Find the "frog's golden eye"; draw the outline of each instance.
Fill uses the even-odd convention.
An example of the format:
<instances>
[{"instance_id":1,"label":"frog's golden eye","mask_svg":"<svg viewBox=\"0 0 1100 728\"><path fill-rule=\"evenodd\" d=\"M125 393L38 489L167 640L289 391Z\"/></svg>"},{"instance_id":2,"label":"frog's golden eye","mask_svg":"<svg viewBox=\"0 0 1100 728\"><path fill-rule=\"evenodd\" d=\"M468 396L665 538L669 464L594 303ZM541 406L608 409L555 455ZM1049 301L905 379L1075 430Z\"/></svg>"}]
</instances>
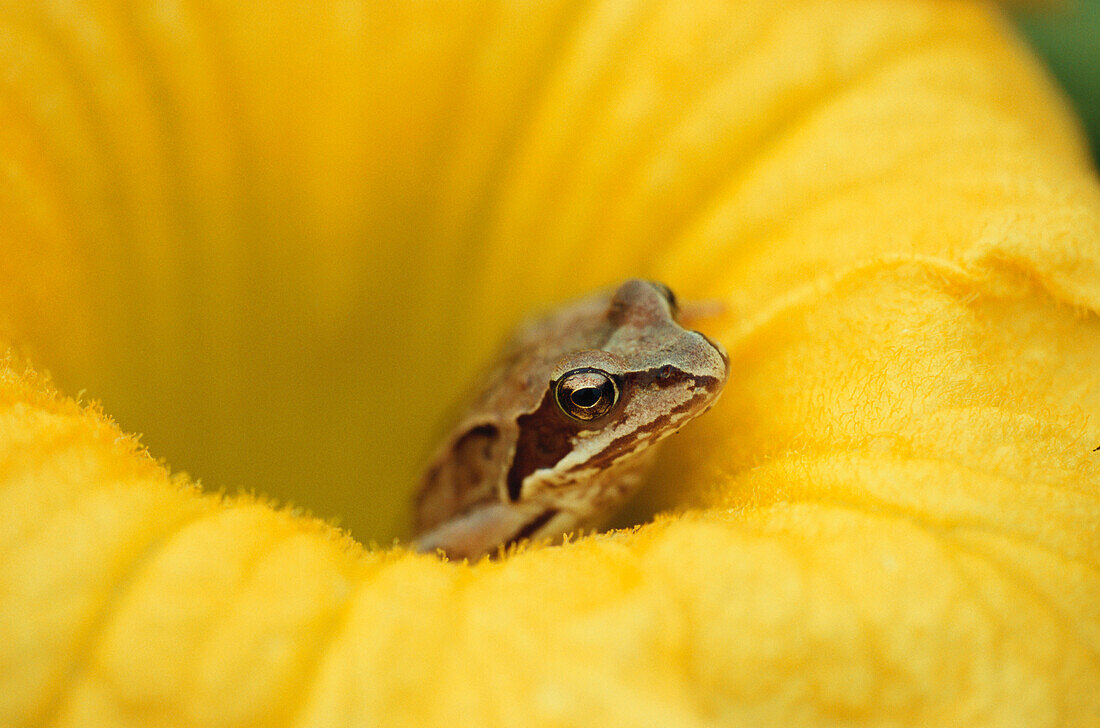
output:
<instances>
[{"instance_id":1,"label":"frog's golden eye","mask_svg":"<svg viewBox=\"0 0 1100 728\"><path fill-rule=\"evenodd\" d=\"M620 392L618 384L613 376L600 369L587 367L570 370L560 377L555 387L555 399L560 410L571 419L584 422L594 420L607 414L619 400Z\"/></svg>"}]
</instances>

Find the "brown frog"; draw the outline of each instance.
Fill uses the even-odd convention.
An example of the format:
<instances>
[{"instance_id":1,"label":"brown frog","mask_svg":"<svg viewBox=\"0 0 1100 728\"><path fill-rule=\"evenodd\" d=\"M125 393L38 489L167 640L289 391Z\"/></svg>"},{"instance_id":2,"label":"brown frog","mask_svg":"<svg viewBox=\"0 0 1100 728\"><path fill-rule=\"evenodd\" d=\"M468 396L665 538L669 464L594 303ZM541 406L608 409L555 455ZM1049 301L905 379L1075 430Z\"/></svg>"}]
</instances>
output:
<instances>
[{"instance_id":1,"label":"brown frog","mask_svg":"<svg viewBox=\"0 0 1100 728\"><path fill-rule=\"evenodd\" d=\"M520 328L507 346L501 363L486 376L480 394L432 459L415 500L415 547L424 552L442 551L452 559L481 557L524 539L554 537L579 528L601 526L638 487L651 460L652 446L713 406L728 377L728 359L723 348L700 333L681 327L676 299L667 285L631 278L611 294L600 294L565 306Z\"/></svg>"}]
</instances>

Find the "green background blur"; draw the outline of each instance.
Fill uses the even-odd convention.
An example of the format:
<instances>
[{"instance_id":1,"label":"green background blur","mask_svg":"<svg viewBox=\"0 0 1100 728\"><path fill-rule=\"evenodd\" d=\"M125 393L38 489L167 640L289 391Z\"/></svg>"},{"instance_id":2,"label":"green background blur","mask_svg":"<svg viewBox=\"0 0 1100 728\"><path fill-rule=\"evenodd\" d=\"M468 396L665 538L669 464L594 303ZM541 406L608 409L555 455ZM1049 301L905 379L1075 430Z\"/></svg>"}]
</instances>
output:
<instances>
[{"instance_id":1,"label":"green background blur","mask_svg":"<svg viewBox=\"0 0 1100 728\"><path fill-rule=\"evenodd\" d=\"M1070 96L1089 133L1094 157L1100 161L1100 0L1066 0L1059 9L1020 11L1015 13L1021 28L1047 62Z\"/></svg>"}]
</instances>

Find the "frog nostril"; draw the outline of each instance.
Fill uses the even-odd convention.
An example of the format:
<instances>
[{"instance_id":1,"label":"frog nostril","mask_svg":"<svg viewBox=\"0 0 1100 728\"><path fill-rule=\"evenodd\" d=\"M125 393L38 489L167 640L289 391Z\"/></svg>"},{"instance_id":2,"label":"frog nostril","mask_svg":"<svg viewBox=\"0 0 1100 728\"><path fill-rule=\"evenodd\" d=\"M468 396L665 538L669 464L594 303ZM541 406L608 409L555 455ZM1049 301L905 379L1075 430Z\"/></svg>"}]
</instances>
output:
<instances>
[{"instance_id":1,"label":"frog nostril","mask_svg":"<svg viewBox=\"0 0 1100 728\"><path fill-rule=\"evenodd\" d=\"M701 337L706 342L718 353L722 360L728 375L729 365L729 360L728 355L723 346L701 332L695 330L694 333Z\"/></svg>"}]
</instances>

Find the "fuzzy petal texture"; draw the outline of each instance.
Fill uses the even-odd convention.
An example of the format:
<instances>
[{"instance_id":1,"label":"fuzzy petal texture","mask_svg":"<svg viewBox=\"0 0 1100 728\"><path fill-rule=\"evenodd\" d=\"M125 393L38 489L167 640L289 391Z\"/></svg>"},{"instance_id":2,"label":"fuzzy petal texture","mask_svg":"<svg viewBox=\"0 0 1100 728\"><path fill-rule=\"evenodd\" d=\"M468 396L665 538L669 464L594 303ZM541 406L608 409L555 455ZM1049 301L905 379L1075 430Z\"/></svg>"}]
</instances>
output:
<instances>
[{"instance_id":1,"label":"fuzzy petal texture","mask_svg":"<svg viewBox=\"0 0 1100 728\"><path fill-rule=\"evenodd\" d=\"M0 7L0 334L16 350L0 363L0 726L837 726L1091 726L1100 722L1100 290L1100 186L1066 104L994 6L959 1L653 2L163 2L17 0ZM530 310L635 275L664 279L685 298L722 300L726 312L701 325L730 351L732 375L719 406L670 442L634 515L648 524L471 565L360 544L327 523L254 497L215 495L242 486L342 520L363 541L401 534L416 471L446 407L512 324ZM101 399L103 410L60 393L27 360L67 391Z\"/></svg>"}]
</instances>

